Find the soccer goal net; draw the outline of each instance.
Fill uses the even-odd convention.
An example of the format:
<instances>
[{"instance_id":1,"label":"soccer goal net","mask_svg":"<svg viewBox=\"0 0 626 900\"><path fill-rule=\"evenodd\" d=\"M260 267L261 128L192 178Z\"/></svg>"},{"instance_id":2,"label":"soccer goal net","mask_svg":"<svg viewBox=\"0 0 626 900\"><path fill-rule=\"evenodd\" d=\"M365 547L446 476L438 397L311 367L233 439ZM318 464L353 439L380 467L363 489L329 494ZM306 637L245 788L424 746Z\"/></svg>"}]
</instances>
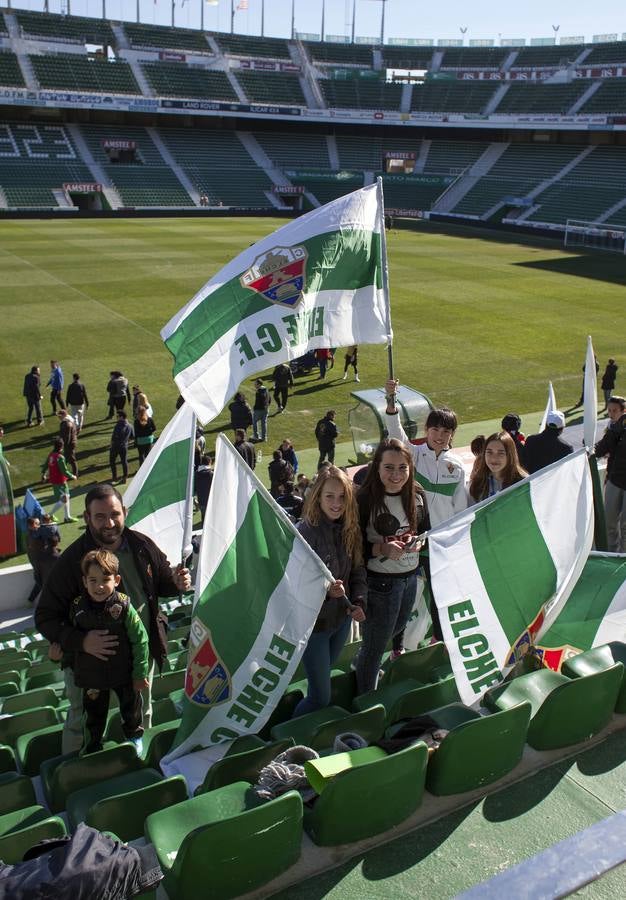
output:
<instances>
[{"instance_id":1,"label":"soccer goal net","mask_svg":"<svg viewBox=\"0 0 626 900\"><path fill-rule=\"evenodd\" d=\"M626 226L612 225L597 225L587 221L568 219L566 225L564 236L564 246L570 249L578 248L626 254Z\"/></svg>"}]
</instances>

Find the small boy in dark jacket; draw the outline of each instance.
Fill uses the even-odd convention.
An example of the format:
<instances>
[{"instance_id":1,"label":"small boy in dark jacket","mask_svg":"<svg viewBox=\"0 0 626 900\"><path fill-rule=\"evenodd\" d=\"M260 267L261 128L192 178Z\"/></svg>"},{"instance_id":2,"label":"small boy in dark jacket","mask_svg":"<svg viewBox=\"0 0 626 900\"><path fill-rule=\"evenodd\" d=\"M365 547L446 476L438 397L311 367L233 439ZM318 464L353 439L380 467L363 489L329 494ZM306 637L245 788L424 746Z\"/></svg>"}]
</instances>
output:
<instances>
[{"instance_id":1,"label":"small boy in dark jacket","mask_svg":"<svg viewBox=\"0 0 626 900\"><path fill-rule=\"evenodd\" d=\"M114 690L118 697L124 736L134 744L139 755L142 749L142 704L141 691L148 686L149 655L148 636L139 616L127 596L115 590L120 583L119 562L115 555L105 550L94 550L85 554L81 562L84 588L83 594L73 602L70 612L72 624L85 633L95 629L105 629L116 636L119 642L114 654L103 661L86 652L76 652L72 664L76 686L83 689L84 728L85 734L82 754L94 752L102 749L102 739L106 725L110 690Z\"/></svg>"}]
</instances>

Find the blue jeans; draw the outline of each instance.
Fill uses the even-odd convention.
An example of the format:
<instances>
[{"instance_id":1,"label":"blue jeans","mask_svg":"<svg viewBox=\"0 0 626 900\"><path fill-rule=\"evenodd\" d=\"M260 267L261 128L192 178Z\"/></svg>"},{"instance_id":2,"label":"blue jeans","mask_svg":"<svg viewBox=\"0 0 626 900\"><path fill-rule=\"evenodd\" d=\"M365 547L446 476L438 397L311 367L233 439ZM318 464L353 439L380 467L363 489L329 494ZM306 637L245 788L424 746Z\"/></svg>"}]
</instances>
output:
<instances>
[{"instance_id":1,"label":"blue jeans","mask_svg":"<svg viewBox=\"0 0 626 900\"><path fill-rule=\"evenodd\" d=\"M339 656L349 634L352 620L350 616L346 615L345 620L333 630L313 632L310 637L302 658L303 665L308 679L308 687L307 696L300 701L294 711L292 718L329 706L331 697L331 690L330 677L332 666Z\"/></svg>"},{"instance_id":2,"label":"blue jeans","mask_svg":"<svg viewBox=\"0 0 626 900\"><path fill-rule=\"evenodd\" d=\"M404 630L409 618L415 598L417 582L417 573L413 572L406 577L389 577L368 572L368 600L365 620L362 624L363 642L357 659L356 670L358 694L362 694L376 688L379 670L386 647L393 636Z\"/></svg>"},{"instance_id":3,"label":"blue jeans","mask_svg":"<svg viewBox=\"0 0 626 900\"><path fill-rule=\"evenodd\" d=\"M261 422L261 440L266 442L267 436L267 423L268 413L267 409L258 410L254 408L253 413L253 437L257 440L259 439L258 430L258 423Z\"/></svg>"}]
</instances>

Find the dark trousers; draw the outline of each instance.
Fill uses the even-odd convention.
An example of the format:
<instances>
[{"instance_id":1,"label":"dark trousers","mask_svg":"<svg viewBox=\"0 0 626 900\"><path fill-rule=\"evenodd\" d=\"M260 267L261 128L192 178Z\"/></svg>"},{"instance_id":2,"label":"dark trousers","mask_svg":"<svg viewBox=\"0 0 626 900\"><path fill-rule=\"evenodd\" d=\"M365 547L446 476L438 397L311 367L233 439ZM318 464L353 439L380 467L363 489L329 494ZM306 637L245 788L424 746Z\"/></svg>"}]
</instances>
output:
<instances>
[{"instance_id":1,"label":"dark trousers","mask_svg":"<svg viewBox=\"0 0 626 900\"><path fill-rule=\"evenodd\" d=\"M64 447L64 456L67 463L70 467L74 475L77 476L78 474L76 452L76 445L69 445Z\"/></svg>"},{"instance_id":2,"label":"dark trousers","mask_svg":"<svg viewBox=\"0 0 626 900\"><path fill-rule=\"evenodd\" d=\"M339 656L350 632L351 618L347 614L345 618L335 629L327 631L313 632L310 637L302 658L302 662L307 676L307 696L297 704L292 717L294 718L330 705L331 697L331 672L332 666Z\"/></svg>"},{"instance_id":3,"label":"dark trousers","mask_svg":"<svg viewBox=\"0 0 626 900\"><path fill-rule=\"evenodd\" d=\"M52 409L52 413L55 414L56 410L56 403L58 403L60 409L66 409L65 404L62 397L61 391L57 390L51 389L50 397L50 401Z\"/></svg>"},{"instance_id":4,"label":"dark trousers","mask_svg":"<svg viewBox=\"0 0 626 900\"><path fill-rule=\"evenodd\" d=\"M98 751L103 749L102 740L106 725L109 706L110 689L83 689L84 730L84 741L81 753L89 753ZM141 694L133 690L132 682L112 689L118 697L124 736L128 739L141 737L143 733L142 720L142 701Z\"/></svg>"},{"instance_id":5,"label":"dark trousers","mask_svg":"<svg viewBox=\"0 0 626 900\"><path fill-rule=\"evenodd\" d=\"M326 458L331 464L334 462L335 454L335 444L327 445L319 444L319 457L318 464L317 468L319 469Z\"/></svg>"},{"instance_id":6,"label":"dark trousers","mask_svg":"<svg viewBox=\"0 0 626 900\"><path fill-rule=\"evenodd\" d=\"M137 444L136 446L137 448L139 464L140 464L144 461L150 451L152 444Z\"/></svg>"},{"instance_id":7,"label":"dark trousers","mask_svg":"<svg viewBox=\"0 0 626 900\"><path fill-rule=\"evenodd\" d=\"M43 414L40 400L28 400L27 403L27 419L26 417L27 424L31 424L33 412L34 411L37 420L37 424L43 421Z\"/></svg>"},{"instance_id":8,"label":"dark trousers","mask_svg":"<svg viewBox=\"0 0 626 900\"><path fill-rule=\"evenodd\" d=\"M286 408L287 404L288 396L288 386L280 386L276 385L274 391L274 399L276 403L279 408Z\"/></svg>"},{"instance_id":9,"label":"dark trousers","mask_svg":"<svg viewBox=\"0 0 626 900\"><path fill-rule=\"evenodd\" d=\"M128 473L127 457L128 451L127 446L113 446L110 448L109 461L113 480L117 480L117 472L116 463L118 456L122 467L123 477L127 479Z\"/></svg>"}]
</instances>

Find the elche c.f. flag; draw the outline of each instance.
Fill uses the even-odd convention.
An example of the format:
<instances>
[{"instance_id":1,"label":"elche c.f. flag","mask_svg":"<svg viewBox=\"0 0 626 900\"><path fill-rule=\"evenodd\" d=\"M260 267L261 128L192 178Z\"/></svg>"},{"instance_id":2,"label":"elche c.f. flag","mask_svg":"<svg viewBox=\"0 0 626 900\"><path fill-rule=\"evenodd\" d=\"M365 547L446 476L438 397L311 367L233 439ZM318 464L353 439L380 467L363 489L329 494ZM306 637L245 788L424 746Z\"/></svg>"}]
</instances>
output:
<instances>
[{"instance_id":1,"label":"elche c.f. flag","mask_svg":"<svg viewBox=\"0 0 626 900\"><path fill-rule=\"evenodd\" d=\"M215 471L203 530L190 635L182 719L172 749L163 762L168 765L194 750L260 731L289 684L308 641L332 576L226 437L220 434L217 439ZM176 771L188 772L180 765Z\"/></svg>"},{"instance_id":2,"label":"elche c.f. flag","mask_svg":"<svg viewBox=\"0 0 626 900\"><path fill-rule=\"evenodd\" d=\"M179 563L182 556L191 553L190 539L191 535L192 494L190 480L193 476L193 460L195 440L196 420L195 414L190 405L184 403L164 429L134 477L124 496L124 503L127 509L126 525L151 537L168 558L172 565Z\"/></svg>"},{"instance_id":3,"label":"elche c.f. flag","mask_svg":"<svg viewBox=\"0 0 626 900\"><path fill-rule=\"evenodd\" d=\"M577 582L589 555L593 538L593 503L591 479L585 450L580 450L483 502L457 515L428 534L433 593L439 612L443 634L462 701L468 705L475 703L488 688L500 682L518 660L536 644L558 616Z\"/></svg>"},{"instance_id":4,"label":"elche c.f. flag","mask_svg":"<svg viewBox=\"0 0 626 900\"><path fill-rule=\"evenodd\" d=\"M384 214L381 184L375 184L349 194L299 217L243 251L206 283L160 332L174 359L173 375L182 395L191 403L203 423L217 416L243 380L274 365L298 357L309 350L357 344L384 343L391 339L388 310L383 283Z\"/></svg>"},{"instance_id":5,"label":"elche c.f. flag","mask_svg":"<svg viewBox=\"0 0 626 900\"><path fill-rule=\"evenodd\" d=\"M572 593L551 627L546 631L537 643L535 650L544 665L556 671L560 671L562 663L569 658L594 647L614 641L626 642L626 555L592 552Z\"/></svg>"}]
</instances>

